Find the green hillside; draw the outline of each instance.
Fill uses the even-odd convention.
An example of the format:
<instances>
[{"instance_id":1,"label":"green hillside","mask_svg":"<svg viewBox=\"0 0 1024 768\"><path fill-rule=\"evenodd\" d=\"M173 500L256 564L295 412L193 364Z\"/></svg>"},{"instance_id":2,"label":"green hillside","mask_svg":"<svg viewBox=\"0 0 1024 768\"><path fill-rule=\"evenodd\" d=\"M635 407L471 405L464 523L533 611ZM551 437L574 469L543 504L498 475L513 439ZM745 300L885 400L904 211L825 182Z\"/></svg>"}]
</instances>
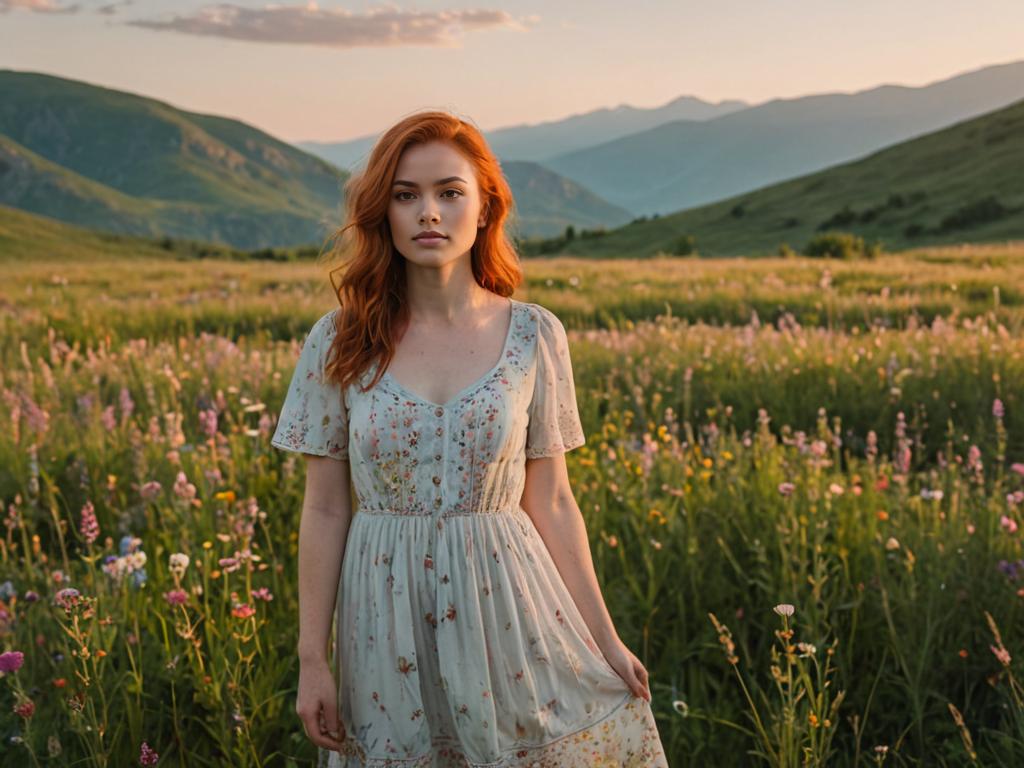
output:
<instances>
[{"instance_id":1,"label":"green hillside","mask_svg":"<svg viewBox=\"0 0 1024 768\"><path fill-rule=\"evenodd\" d=\"M320 242L338 222L345 173L326 162L236 120L188 112L153 99L42 74L0 71L0 203L97 229L145 235L160 234L216 241L247 248Z\"/></svg>"},{"instance_id":2,"label":"green hillside","mask_svg":"<svg viewBox=\"0 0 1024 768\"><path fill-rule=\"evenodd\" d=\"M167 252L161 249L156 241L134 236L100 232L74 226L53 219L0 205L0 261L62 261L75 262L122 257L155 256L167 257Z\"/></svg>"},{"instance_id":3,"label":"green hillside","mask_svg":"<svg viewBox=\"0 0 1024 768\"><path fill-rule=\"evenodd\" d=\"M174 259L184 260L214 258L237 260L253 259L278 261L314 258L319 251L319 245L302 246L248 251L225 245L190 239L175 239L165 236L154 238L94 230L76 226L47 217L0 205L0 264L21 261L56 263L80 263L98 260L145 258Z\"/></svg>"},{"instance_id":4,"label":"green hillside","mask_svg":"<svg viewBox=\"0 0 1024 768\"><path fill-rule=\"evenodd\" d=\"M567 226L581 227L614 226L624 224L634 217L630 212L599 197L580 185L534 162L518 161L502 162L502 170L514 195L517 219L509 228L510 233L522 237L550 237L563 233Z\"/></svg>"},{"instance_id":5,"label":"green hillside","mask_svg":"<svg viewBox=\"0 0 1024 768\"><path fill-rule=\"evenodd\" d=\"M781 242L799 250L815 235L826 230L848 231L872 240L881 240L888 250L932 244L1005 240L1024 238L1024 104L1023 100L1011 106L893 146L862 159L749 192L716 203L652 219L642 219L602 234L584 233L563 247L545 250L594 257L640 257L673 252L681 236L693 236L700 255L763 255L776 253Z\"/></svg>"}]
</instances>

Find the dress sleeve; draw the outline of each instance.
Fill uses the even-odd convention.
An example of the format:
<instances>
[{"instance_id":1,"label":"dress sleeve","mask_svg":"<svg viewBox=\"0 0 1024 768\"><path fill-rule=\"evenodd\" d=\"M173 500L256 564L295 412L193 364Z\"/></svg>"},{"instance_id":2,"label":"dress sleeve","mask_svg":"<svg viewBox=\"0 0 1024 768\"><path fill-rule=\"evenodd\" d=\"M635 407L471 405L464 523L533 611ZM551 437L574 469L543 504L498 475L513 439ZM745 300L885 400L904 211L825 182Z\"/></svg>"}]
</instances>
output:
<instances>
[{"instance_id":1,"label":"dress sleeve","mask_svg":"<svg viewBox=\"0 0 1024 768\"><path fill-rule=\"evenodd\" d=\"M342 390L338 384L327 380L324 370L326 359L335 331L333 311L327 313L316 322L306 337L283 404L271 444L280 449L344 460L348 460L348 416Z\"/></svg>"},{"instance_id":2,"label":"dress sleeve","mask_svg":"<svg viewBox=\"0 0 1024 768\"><path fill-rule=\"evenodd\" d=\"M536 355L536 376L533 394L528 409L529 414L525 452L527 458L537 458L563 453L586 443L578 411L567 335L561 321L549 310L538 305L538 317Z\"/></svg>"}]
</instances>

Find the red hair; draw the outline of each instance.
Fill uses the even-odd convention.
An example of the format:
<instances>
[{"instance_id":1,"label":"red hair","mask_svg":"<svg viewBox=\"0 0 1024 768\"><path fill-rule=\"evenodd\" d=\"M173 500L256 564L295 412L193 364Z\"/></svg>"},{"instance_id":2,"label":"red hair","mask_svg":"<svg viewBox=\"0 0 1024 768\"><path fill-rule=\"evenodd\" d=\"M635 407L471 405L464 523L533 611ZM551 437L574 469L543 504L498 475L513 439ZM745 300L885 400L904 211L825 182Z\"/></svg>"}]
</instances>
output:
<instances>
[{"instance_id":1,"label":"red hair","mask_svg":"<svg viewBox=\"0 0 1024 768\"><path fill-rule=\"evenodd\" d=\"M480 131L473 125L445 111L424 111L406 117L387 130L374 145L363 173L351 177L345 186L346 224L331 235L334 240L351 230L349 241L336 248L345 263L330 274L341 307L336 314L336 331L324 373L343 388L355 380L374 362L378 364L372 387L387 368L395 351L395 329L407 327L410 317L407 303L405 258L395 249L387 215L396 169L403 151L410 146L433 141L448 142L473 164L481 196L481 209L487 211L486 225L479 229L471 251L472 272L478 285L501 296L509 297L523 280L518 254L505 233L505 223L515 207L512 194L498 161ZM344 273L336 286L333 275L338 269Z\"/></svg>"}]
</instances>

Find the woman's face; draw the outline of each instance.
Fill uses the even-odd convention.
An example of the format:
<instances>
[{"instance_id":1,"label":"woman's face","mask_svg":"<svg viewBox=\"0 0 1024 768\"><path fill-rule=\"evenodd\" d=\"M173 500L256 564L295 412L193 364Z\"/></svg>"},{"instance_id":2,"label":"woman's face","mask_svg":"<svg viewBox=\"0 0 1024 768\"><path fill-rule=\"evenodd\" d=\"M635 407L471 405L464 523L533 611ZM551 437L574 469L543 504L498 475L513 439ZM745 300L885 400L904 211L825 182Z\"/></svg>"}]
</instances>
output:
<instances>
[{"instance_id":1,"label":"woman's face","mask_svg":"<svg viewBox=\"0 0 1024 768\"><path fill-rule=\"evenodd\" d=\"M477 236L477 230L486 223L486 217L481 210L480 194L473 167L469 160L447 142L433 141L410 146L403 152L396 169L388 211L388 219L395 248L409 261L418 265L434 267L441 266L468 254ZM439 240L415 239L418 234L429 230L438 232L445 237Z\"/></svg>"}]
</instances>

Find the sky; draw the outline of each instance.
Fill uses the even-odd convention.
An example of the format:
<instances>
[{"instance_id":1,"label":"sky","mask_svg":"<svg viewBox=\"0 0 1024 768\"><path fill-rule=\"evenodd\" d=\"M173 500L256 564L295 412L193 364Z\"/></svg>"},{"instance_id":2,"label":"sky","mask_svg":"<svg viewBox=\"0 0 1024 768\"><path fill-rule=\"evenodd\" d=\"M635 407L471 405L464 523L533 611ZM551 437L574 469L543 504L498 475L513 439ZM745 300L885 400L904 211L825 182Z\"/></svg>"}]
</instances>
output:
<instances>
[{"instance_id":1,"label":"sky","mask_svg":"<svg viewBox=\"0 0 1024 768\"><path fill-rule=\"evenodd\" d=\"M1024 59L1024 2L1018 0L633 0L627 3L609 0L458 0L378 3L323 0L312 2L207 2L203 0L0 0L0 68L51 74L155 98L187 110L240 119L285 141L339 141L378 133L403 116L426 107L451 110L487 131L506 126L547 122L604 107L655 107L687 94L713 102L736 98L751 103L823 92L851 92L887 83L918 86L982 67Z\"/></svg>"}]
</instances>

